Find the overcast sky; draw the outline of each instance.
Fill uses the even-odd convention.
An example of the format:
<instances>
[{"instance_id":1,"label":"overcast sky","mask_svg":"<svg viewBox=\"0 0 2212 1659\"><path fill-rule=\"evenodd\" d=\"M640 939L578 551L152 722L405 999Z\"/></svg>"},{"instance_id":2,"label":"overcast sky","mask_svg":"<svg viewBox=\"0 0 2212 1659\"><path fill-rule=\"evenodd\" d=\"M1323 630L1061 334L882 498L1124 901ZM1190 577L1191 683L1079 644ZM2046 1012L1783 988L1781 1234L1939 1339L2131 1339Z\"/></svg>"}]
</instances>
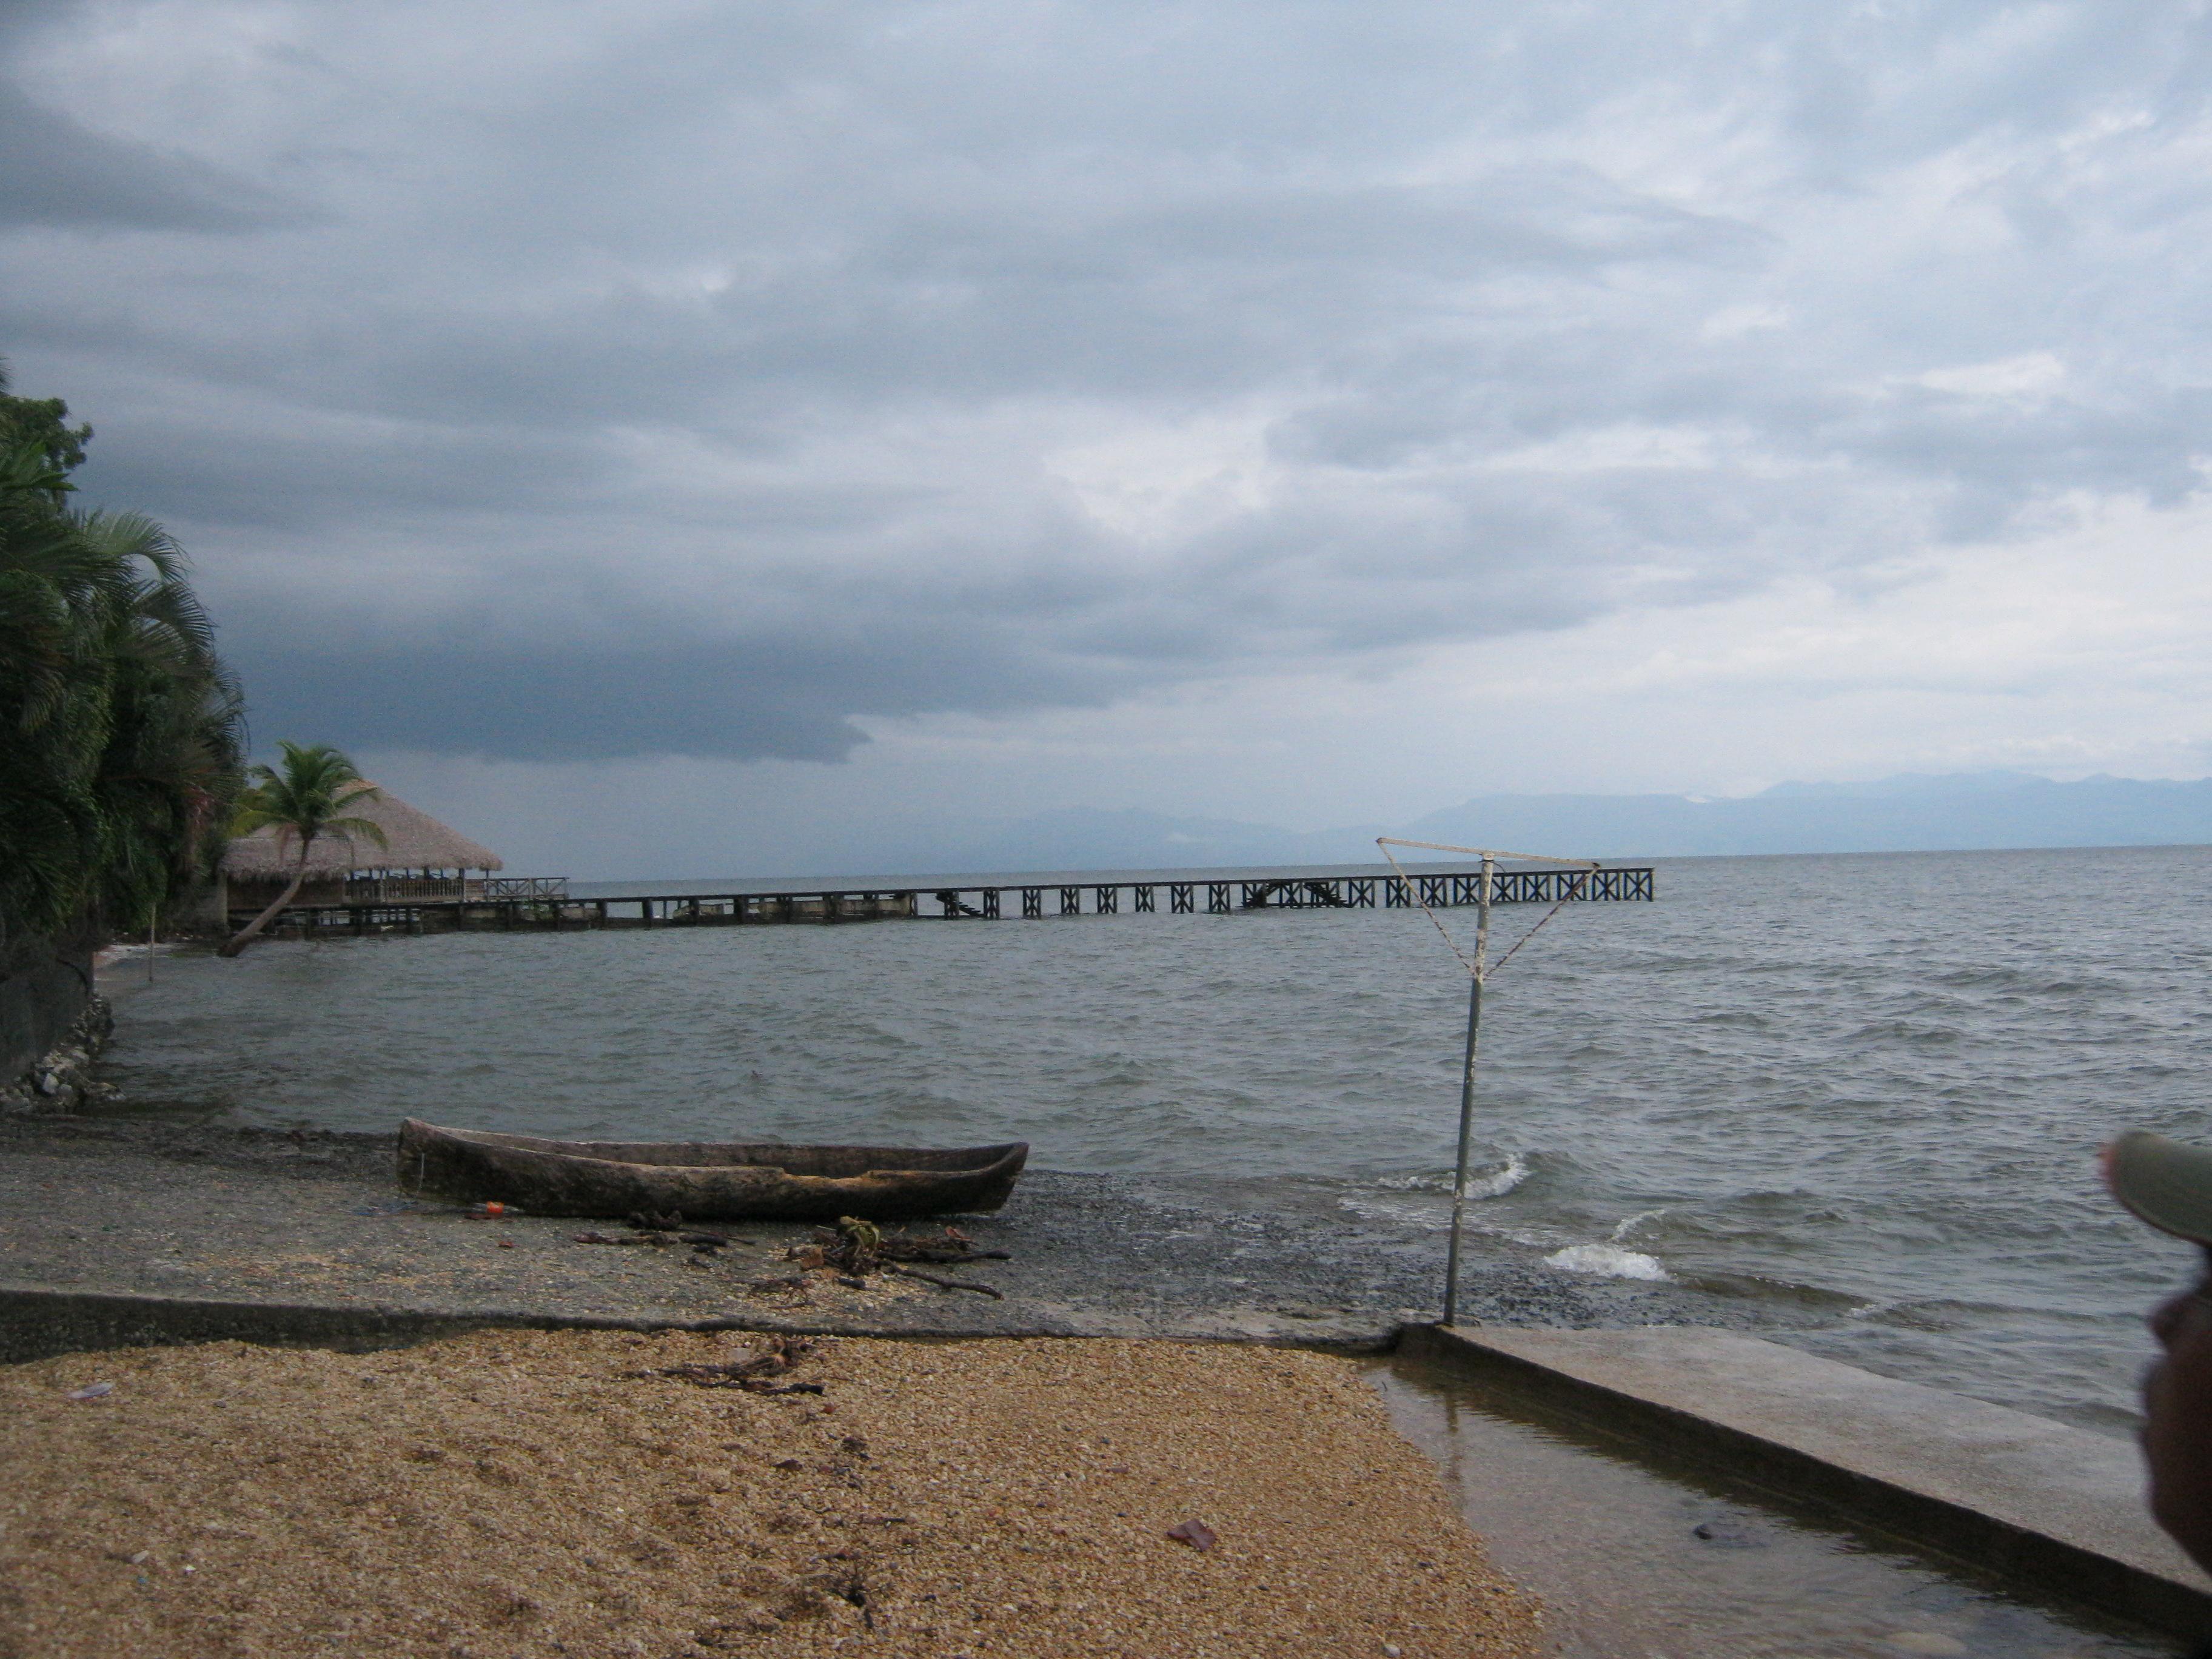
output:
<instances>
[{"instance_id":1,"label":"overcast sky","mask_svg":"<svg viewBox=\"0 0 2212 1659\"><path fill-rule=\"evenodd\" d=\"M1406 817L1488 790L1745 792L1773 781L1988 768L2194 777L2212 770L2212 26L2202 4L1188 3L209 3L15 6L0 21L0 343L19 393L63 396L97 428L87 496L155 513L185 541L250 691L256 738L338 742L394 788L538 868L700 874L790 864L842 825L1133 806L1310 827Z\"/></svg>"}]
</instances>

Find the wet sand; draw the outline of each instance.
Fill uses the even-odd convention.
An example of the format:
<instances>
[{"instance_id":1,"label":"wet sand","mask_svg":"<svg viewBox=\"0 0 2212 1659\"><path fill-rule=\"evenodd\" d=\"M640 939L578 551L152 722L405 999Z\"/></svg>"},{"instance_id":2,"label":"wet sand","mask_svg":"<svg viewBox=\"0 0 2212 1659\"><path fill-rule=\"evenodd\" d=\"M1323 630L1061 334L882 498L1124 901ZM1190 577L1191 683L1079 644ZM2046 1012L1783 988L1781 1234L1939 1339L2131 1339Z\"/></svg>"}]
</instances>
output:
<instances>
[{"instance_id":1,"label":"wet sand","mask_svg":"<svg viewBox=\"0 0 2212 1659\"><path fill-rule=\"evenodd\" d=\"M1542 1650L1536 1607L1492 1569L1424 1455L1400 1437L1352 1362L1319 1353L1208 1344L1048 1340L956 1342L826 1340L764 1385L822 1389L769 1395L665 1376L666 1368L744 1360L771 1339L736 1334L483 1331L401 1351L356 1354L235 1344L72 1354L0 1370L0 1656L574 1655L815 1654L955 1656L1530 1655ZM1210 1549L1170 1536L1187 1522L1212 1530Z\"/></svg>"}]
</instances>

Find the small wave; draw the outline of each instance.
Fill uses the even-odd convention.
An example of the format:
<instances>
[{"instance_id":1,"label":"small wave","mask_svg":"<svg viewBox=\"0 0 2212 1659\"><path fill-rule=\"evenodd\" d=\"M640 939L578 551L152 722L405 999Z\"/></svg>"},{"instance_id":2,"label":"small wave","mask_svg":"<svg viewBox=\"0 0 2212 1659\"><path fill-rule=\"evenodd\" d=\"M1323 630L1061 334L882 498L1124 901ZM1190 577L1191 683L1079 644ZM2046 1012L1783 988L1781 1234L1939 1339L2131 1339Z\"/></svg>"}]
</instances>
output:
<instances>
[{"instance_id":1,"label":"small wave","mask_svg":"<svg viewBox=\"0 0 2212 1659\"><path fill-rule=\"evenodd\" d=\"M1483 1176L1471 1175L1467 1188L1467 1196L1475 1199L1488 1199L1504 1196L1520 1186L1528 1177L1530 1168L1520 1154L1510 1155L1506 1164L1501 1168Z\"/></svg>"},{"instance_id":2,"label":"small wave","mask_svg":"<svg viewBox=\"0 0 2212 1659\"><path fill-rule=\"evenodd\" d=\"M1466 1193L1468 1199L1483 1200L1500 1197L1516 1189L1528 1177L1531 1169L1521 1154L1510 1154L1504 1164L1486 1172L1470 1172ZM1449 1195L1452 1189L1449 1175L1415 1174L1382 1178L1373 1182L1377 1188L1395 1192L1426 1192Z\"/></svg>"},{"instance_id":3,"label":"small wave","mask_svg":"<svg viewBox=\"0 0 2212 1659\"><path fill-rule=\"evenodd\" d=\"M1655 1256L1609 1244L1579 1244L1564 1248L1544 1258L1544 1265L1561 1270L1589 1275L1650 1281L1668 1281L1671 1277Z\"/></svg>"},{"instance_id":4,"label":"small wave","mask_svg":"<svg viewBox=\"0 0 2212 1659\"><path fill-rule=\"evenodd\" d=\"M1614 1244L1621 1244L1632 1231L1644 1223L1654 1220L1667 1212L1668 1206L1662 1206L1630 1216L1617 1225L1610 1234L1608 1242Z\"/></svg>"},{"instance_id":5,"label":"small wave","mask_svg":"<svg viewBox=\"0 0 2212 1659\"><path fill-rule=\"evenodd\" d=\"M1547 1251L1559 1247L1558 1233L1545 1233L1510 1226L1486 1227L1477 1224L1476 1231L1485 1236L1501 1238L1529 1249Z\"/></svg>"},{"instance_id":6,"label":"small wave","mask_svg":"<svg viewBox=\"0 0 2212 1659\"><path fill-rule=\"evenodd\" d=\"M1895 1042L1922 1048L1954 1044L1963 1041L1963 1034L1954 1027L1923 1024L1904 1019L1885 1019L1865 1024L1851 1035L1854 1042Z\"/></svg>"},{"instance_id":7,"label":"small wave","mask_svg":"<svg viewBox=\"0 0 2212 1659\"><path fill-rule=\"evenodd\" d=\"M1364 1220L1405 1227L1425 1232L1435 1232L1448 1224L1448 1217L1442 1210L1404 1201L1376 1199L1346 1194L1337 1200L1341 1207Z\"/></svg>"},{"instance_id":8,"label":"small wave","mask_svg":"<svg viewBox=\"0 0 2212 1659\"><path fill-rule=\"evenodd\" d=\"M143 960L149 955L167 956L195 948L183 942L159 941L152 944L124 942L113 943L103 947L94 956L94 966L96 970L125 960Z\"/></svg>"}]
</instances>

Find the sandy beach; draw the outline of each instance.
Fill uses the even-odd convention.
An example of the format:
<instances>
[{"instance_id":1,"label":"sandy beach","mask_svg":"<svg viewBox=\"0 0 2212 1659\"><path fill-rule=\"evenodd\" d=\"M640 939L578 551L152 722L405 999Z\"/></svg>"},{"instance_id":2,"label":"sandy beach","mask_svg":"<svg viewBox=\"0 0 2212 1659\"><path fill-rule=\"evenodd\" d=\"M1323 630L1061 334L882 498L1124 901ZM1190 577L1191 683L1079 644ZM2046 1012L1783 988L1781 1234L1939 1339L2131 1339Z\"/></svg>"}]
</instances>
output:
<instances>
[{"instance_id":1,"label":"sandy beach","mask_svg":"<svg viewBox=\"0 0 2212 1659\"><path fill-rule=\"evenodd\" d=\"M233 1344L68 1355L0 1370L0 1458L10 1472L0 1540L0 1655L15 1656L554 1655L816 1654L950 1656L1534 1655L1541 1646L1537 1608L1491 1568L1423 1455L1398 1436L1352 1361L1315 1353L1213 1345L1049 1340L933 1343L825 1339L746 1378L718 1370L762 1358L775 1339L737 1334L481 1332L408 1350L360 1354Z\"/></svg>"}]
</instances>

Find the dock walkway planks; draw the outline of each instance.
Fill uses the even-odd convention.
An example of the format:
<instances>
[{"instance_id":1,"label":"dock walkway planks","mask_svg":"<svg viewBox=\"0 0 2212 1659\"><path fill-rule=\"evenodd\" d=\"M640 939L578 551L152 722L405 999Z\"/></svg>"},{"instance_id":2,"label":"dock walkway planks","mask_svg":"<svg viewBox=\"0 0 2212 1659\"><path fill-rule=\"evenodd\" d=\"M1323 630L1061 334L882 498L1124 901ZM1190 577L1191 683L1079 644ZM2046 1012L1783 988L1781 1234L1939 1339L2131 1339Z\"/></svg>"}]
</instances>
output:
<instances>
[{"instance_id":1,"label":"dock walkway planks","mask_svg":"<svg viewBox=\"0 0 2212 1659\"><path fill-rule=\"evenodd\" d=\"M786 888L644 896L509 898L346 903L290 907L278 925L313 933L748 925L802 921L828 923L889 919L977 920L1152 913L1226 915L1264 909L1462 908L1480 902L1480 868L1413 872L1407 877L1348 873L1340 869L1256 876L1187 872L1160 879L1072 880L804 890ZM1504 904L1652 901L1656 895L1651 866L1498 869L1493 872L1492 902Z\"/></svg>"}]
</instances>

